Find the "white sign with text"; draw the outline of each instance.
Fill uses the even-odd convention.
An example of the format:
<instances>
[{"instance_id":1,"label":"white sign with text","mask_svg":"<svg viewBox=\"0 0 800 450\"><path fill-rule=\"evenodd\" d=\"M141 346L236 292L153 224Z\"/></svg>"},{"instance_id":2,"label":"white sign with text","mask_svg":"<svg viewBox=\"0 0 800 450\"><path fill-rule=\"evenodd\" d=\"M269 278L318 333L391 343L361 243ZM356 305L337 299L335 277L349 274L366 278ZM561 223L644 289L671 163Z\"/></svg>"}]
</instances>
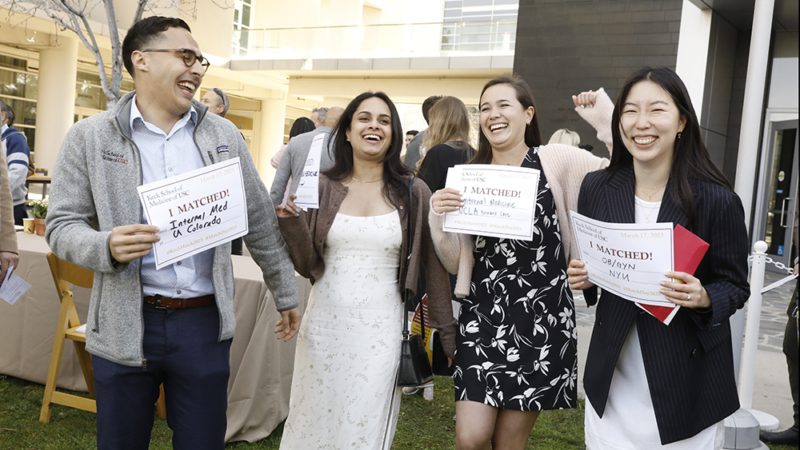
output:
<instances>
[{"instance_id":1,"label":"white sign with text","mask_svg":"<svg viewBox=\"0 0 800 450\"><path fill-rule=\"evenodd\" d=\"M534 228L538 187L540 172L535 169L509 166L469 164L471 165L456 165L448 170L446 187L459 190L465 203L459 211L448 213L444 219L444 231L522 240L532 240Z\"/></svg>"},{"instance_id":2,"label":"white sign with text","mask_svg":"<svg viewBox=\"0 0 800 450\"><path fill-rule=\"evenodd\" d=\"M586 264L589 280L596 285L625 299L645 304L671 307L675 306L660 293L660 282L665 279L665 273L673 270L673 223L640 224L620 223L610 223L594 220L571 210L572 229L577 243L579 258Z\"/></svg>"},{"instance_id":3,"label":"white sign with text","mask_svg":"<svg viewBox=\"0 0 800 450\"><path fill-rule=\"evenodd\" d=\"M313 139L304 166L302 175L297 188L295 201L296 205L304 209L319 209L319 180L320 162L324 140L327 135L326 133L319 133Z\"/></svg>"},{"instance_id":4,"label":"white sign with text","mask_svg":"<svg viewBox=\"0 0 800 450\"><path fill-rule=\"evenodd\" d=\"M156 269L159 269L247 234L248 228L246 201L239 157L233 158L213 165L138 187L139 194L147 223L160 228L160 241L153 245Z\"/></svg>"}]
</instances>

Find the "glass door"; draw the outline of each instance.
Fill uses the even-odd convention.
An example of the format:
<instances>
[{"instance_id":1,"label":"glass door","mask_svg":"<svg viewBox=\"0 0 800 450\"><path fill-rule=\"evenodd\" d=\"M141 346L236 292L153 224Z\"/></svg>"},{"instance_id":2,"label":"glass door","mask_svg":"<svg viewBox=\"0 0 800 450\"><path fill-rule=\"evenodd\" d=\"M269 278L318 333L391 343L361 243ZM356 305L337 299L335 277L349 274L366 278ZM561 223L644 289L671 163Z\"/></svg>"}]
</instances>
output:
<instances>
[{"instance_id":1,"label":"glass door","mask_svg":"<svg viewBox=\"0 0 800 450\"><path fill-rule=\"evenodd\" d=\"M761 234L768 245L767 253L774 260L789 266L791 261L794 218L797 213L798 181L798 120L791 121L772 122L768 149L770 156L764 185L767 189L763 203L764 207L760 213L763 226ZM773 268L768 264L768 269Z\"/></svg>"}]
</instances>

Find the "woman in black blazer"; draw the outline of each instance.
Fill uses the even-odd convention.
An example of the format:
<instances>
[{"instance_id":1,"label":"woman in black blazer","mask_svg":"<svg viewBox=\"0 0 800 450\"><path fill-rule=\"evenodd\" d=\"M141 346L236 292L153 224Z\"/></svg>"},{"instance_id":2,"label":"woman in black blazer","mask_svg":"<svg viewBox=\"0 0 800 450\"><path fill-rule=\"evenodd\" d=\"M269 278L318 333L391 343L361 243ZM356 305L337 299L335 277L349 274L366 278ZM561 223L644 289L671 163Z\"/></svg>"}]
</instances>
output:
<instances>
[{"instance_id":1,"label":"woman in black blazer","mask_svg":"<svg viewBox=\"0 0 800 450\"><path fill-rule=\"evenodd\" d=\"M729 318L749 298L747 277L748 240L742 205L723 174L714 166L701 139L699 124L684 84L671 69L641 69L625 83L612 117L613 151L609 168L587 175L582 184L578 205L579 213L605 222L628 223L672 222L683 225L711 245L694 275L680 272L665 273L661 293L681 308L668 327L630 302L605 291L601 292L584 374L586 397L586 443L588 449L655 448L705 449L722 448L723 420L739 408L734 375ZM582 289L589 306L597 303L597 289L589 281L583 261L572 260L567 271L571 289Z\"/></svg>"}]
</instances>

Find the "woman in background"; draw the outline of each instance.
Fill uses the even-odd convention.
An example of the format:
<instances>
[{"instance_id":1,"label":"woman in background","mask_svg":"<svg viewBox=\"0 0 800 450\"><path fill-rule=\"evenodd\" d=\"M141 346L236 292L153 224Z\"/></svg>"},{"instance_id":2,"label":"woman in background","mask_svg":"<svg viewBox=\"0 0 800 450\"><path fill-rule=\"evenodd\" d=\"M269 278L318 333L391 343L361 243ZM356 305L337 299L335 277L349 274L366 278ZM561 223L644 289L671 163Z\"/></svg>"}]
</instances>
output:
<instances>
[{"instance_id":1,"label":"woman in background","mask_svg":"<svg viewBox=\"0 0 800 450\"><path fill-rule=\"evenodd\" d=\"M419 177L424 180L432 192L444 188L448 169L458 164L464 164L475 155L475 151L469 144L470 123L467 108L460 99L450 96L446 96L441 99L431 108L429 113L430 123L425 135L423 146L428 149L418 162L417 168Z\"/></svg>"},{"instance_id":2,"label":"woman in background","mask_svg":"<svg viewBox=\"0 0 800 450\"><path fill-rule=\"evenodd\" d=\"M273 168L277 169L280 165L280 161L287 150L289 140L298 135L315 130L316 128L313 121L311 119L304 117L298 117L292 124L287 142L281 146L279 150L274 154L270 161Z\"/></svg>"},{"instance_id":3,"label":"woman in background","mask_svg":"<svg viewBox=\"0 0 800 450\"><path fill-rule=\"evenodd\" d=\"M445 353L453 357L455 328L447 276L433 249L427 222L430 192L424 182L412 177L399 158L403 137L397 110L386 94L367 92L358 96L347 106L334 133L334 167L319 177L319 209L300 213L291 195L286 205L277 209L281 228L297 271L311 280L313 286L298 336L289 412L281 443L283 450L332 449L390 449L396 425L400 398L396 383L400 352L402 322L405 317L401 291L415 292L423 271L426 279L432 325L439 330ZM413 229L411 242L406 238L409 222ZM409 183L414 197L409 199Z\"/></svg>"},{"instance_id":4,"label":"woman in background","mask_svg":"<svg viewBox=\"0 0 800 450\"><path fill-rule=\"evenodd\" d=\"M580 137L578 133L574 131L564 128L562 128L555 131L551 136L547 144L563 144L578 147L580 144Z\"/></svg>"},{"instance_id":5,"label":"woman in background","mask_svg":"<svg viewBox=\"0 0 800 450\"><path fill-rule=\"evenodd\" d=\"M585 432L587 449L720 449L723 442L723 420L739 407L734 375L729 317L746 302L749 292L747 277L748 240L742 204L721 172L713 165L701 137L701 131L685 85L672 70L665 68L645 68L635 73L623 87L612 116L613 150L609 168L587 175L581 187L578 212L603 222L630 223L672 222L684 226L711 245L694 275L681 272L666 272L660 293L681 308L668 326L640 310L634 303L602 290L583 377L586 396ZM573 259L568 270L570 288L583 290L588 305L597 302L597 290L589 281L584 262Z\"/></svg>"}]
</instances>

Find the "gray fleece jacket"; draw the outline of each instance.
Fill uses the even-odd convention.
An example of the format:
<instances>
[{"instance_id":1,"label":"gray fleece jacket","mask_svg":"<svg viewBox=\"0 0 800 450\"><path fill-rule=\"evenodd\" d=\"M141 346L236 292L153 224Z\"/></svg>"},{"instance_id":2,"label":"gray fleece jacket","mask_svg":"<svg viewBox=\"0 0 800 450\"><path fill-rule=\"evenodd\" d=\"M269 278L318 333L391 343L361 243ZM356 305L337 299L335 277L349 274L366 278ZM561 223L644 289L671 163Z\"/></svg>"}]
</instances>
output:
<instances>
[{"instance_id":1,"label":"gray fleece jacket","mask_svg":"<svg viewBox=\"0 0 800 450\"><path fill-rule=\"evenodd\" d=\"M98 356L127 366L143 366L146 362L143 357L142 287L140 277L140 260L121 265L112 259L108 244L111 231L116 226L141 223L142 208L135 188L143 183L139 150L132 140L129 121L133 92L121 99L114 110L99 114L76 123L66 137L58 158L52 184L47 219L46 238L52 251L60 257L92 270L95 274L87 322L87 350ZM192 104L198 112L194 140L206 165L240 156L248 211L249 233L244 239L253 258L260 267L276 301L276 308L280 311L297 307L297 293L292 262L279 230L273 206L267 190L260 179L241 134L230 121L207 113L207 107L196 101ZM232 339L235 323L233 304L234 282L230 243L214 248L213 265L213 282L220 319L219 340Z\"/></svg>"}]
</instances>

